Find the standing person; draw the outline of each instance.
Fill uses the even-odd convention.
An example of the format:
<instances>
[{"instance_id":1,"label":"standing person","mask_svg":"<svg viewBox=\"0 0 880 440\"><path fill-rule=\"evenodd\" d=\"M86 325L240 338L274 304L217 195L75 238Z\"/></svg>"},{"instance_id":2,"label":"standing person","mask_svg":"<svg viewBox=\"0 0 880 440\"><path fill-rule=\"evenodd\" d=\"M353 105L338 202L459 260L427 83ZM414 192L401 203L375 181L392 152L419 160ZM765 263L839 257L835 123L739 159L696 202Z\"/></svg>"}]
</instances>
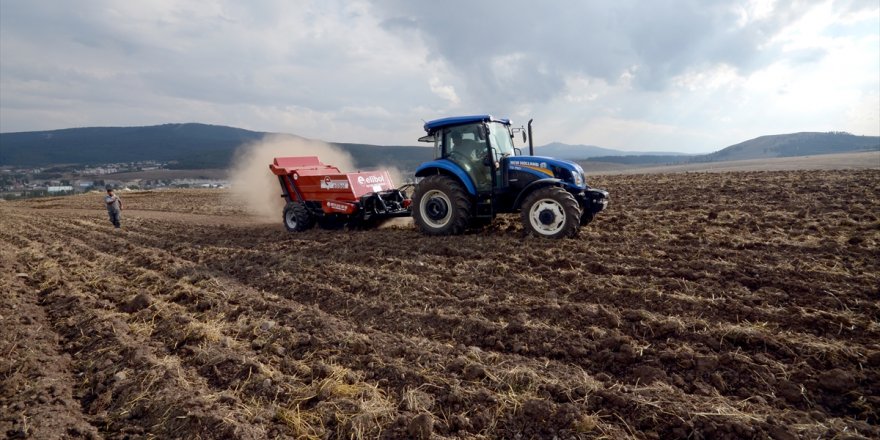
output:
<instances>
[{"instance_id":1,"label":"standing person","mask_svg":"<svg viewBox=\"0 0 880 440\"><path fill-rule=\"evenodd\" d=\"M109 186L105 189L107 190L107 194L105 197L105 201L111 223L113 224L115 228L120 228L120 213L122 209L122 202L120 198L114 194L113 188Z\"/></svg>"}]
</instances>

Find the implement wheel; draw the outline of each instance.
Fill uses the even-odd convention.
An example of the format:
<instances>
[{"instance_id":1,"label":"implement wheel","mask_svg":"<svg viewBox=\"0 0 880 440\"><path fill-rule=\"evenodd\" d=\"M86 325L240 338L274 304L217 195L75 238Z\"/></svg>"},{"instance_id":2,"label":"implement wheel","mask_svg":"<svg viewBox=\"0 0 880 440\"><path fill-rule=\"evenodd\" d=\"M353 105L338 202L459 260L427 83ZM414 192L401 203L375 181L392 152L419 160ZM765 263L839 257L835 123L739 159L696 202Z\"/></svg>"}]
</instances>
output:
<instances>
[{"instance_id":1,"label":"implement wheel","mask_svg":"<svg viewBox=\"0 0 880 440\"><path fill-rule=\"evenodd\" d=\"M471 204L470 199L461 184L448 176L438 175L425 177L416 187L413 198L413 214L414 222L420 231L428 235L454 235L462 233L468 225L471 215Z\"/></svg>"},{"instance_id":2,"label":"implement wheel","mask_svg":"<svg viewBox=\"0 0 880 440\"><path fill-rule=\"evenodd\" d=\"M521 213L521 219L526 230L533 235L546 238L556 239L576 236L579 230L581 219L581 210L577 201L570 193L559 187L547 187L536 190L527 196L522 206Z\"/></svg>"},{"instance_id":3,"label":"implement wheel","mask_svg":"<svg viewBox=\"0 0 880 440\"><path fill-rule=\"evenodd\" d=\"M314 226L315 222L315 218L308 210L304 204L296 202L291 202L286 205L283 212L283 221L286 229L291 232L299 232L304 231Z\"/></svg>"}]
</instances>

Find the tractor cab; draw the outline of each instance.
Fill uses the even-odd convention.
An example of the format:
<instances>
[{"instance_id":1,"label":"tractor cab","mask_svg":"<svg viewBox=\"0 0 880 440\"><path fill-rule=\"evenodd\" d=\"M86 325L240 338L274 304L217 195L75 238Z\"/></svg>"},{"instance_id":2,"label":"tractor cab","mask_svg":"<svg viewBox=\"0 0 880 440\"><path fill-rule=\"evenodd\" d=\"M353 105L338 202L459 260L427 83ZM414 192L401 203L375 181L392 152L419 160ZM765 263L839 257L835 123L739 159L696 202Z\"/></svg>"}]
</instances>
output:
<instances>
[{"instance_id":1,"label":"tractor cab","mask_svg":"<svg viewBox=\"0 0 880 440\"><path fill-rule=\"evenodd\" d=\"M607 192L593 189L586 185L582 168L577 163L545 157L535 156L531 136L531 120L528 126L529 155L525 156L514 145L514 132L521 132L524 142L526 138L526 127L512 128L510 120L495 118L490 115L476 115L444 118L426 122L424 128L427 134L418 140L434 143L434 160L419 165L415 176L423 178L415 191L413 213L417 226L424 232L433 235L458 234L471 225L488 223L496 214L520 211L538 195L549 195L559 200L542 205L531 213L532 230L538 234L551 237L572 236L580 225L588 223L607 203Z\"/></svg>"},{"instance_id":2,"label":"tractor cab","mask_svg":"<svg viewBox=\"0 0 880 440\"><path fill-rule=\"evenodd\" d=\"M500 164L502 160L515 154L510 128L510 122L505 119L497 120L487 115L443 119L426 123L425 128L429 134L420 140L434 143L434 160L446 160L458 166L464 173L469 181L468 188L472 185L474 193L479 194L491 193L500 188L503 181Z\"/></svg>"}]
</instances>

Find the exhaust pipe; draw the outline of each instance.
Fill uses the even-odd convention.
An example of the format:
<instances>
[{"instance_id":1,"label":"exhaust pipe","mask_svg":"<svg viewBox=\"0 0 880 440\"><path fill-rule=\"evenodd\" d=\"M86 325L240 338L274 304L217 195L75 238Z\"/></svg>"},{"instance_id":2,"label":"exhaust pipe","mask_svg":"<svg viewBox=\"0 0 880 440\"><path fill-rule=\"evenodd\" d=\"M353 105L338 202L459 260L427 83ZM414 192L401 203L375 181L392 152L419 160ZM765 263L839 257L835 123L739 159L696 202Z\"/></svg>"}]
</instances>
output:
<instances>
[{"instance_id":1,"label":"exhaust pipe","mask_svg":"<svg viewBox=\"0 0 880 440\"><path fill-rule=\"evenodd\" d=\"M534 149L532 133L532 125L533 119L529 119L527 127L528 127L529 148L530 154L530 155L534 157Z\"/></svg>"}]
</instances>

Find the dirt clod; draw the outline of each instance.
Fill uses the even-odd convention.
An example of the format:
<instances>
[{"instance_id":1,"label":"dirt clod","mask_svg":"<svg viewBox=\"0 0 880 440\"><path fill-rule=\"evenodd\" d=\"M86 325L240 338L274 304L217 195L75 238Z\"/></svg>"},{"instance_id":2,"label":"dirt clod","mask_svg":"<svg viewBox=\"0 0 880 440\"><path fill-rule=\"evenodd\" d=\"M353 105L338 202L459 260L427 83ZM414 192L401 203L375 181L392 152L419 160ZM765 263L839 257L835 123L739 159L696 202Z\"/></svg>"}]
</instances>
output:
<instances>
[{"instance_id":1,"label":"dirt clod","mask_svg":"<svg viewBox=\"0 0 880 440\"><path fill-rule=\"evenodd\" d=\"M830 391L839 392L845 392L854 389L857 385L856 378L849 372L839 369L832 369L832 370L824 372L818 376L819 386Z\"/></svg>"},{"instance_id":2,"label":"dirt clod","mask_svg":"<svg viewBox=\"0 0 880 440\"><path fill-rule=\"evenodd\" d=\"M154 302L154 298L150 294L142 292L135 296L128 302L122 307L122 310L129 313L134 313L141 310L151 306Z\"/></svg>"},{"instance_id":3,"label":"dirt clod","mask_svg":"<svg viewBox=\"0 0 880 440\"><path fill-rule=\"evenodd\" d=\"M639 381L639 383L648 384L658 381L665 381L667 378L666 372L658 368L646 365L641 365L633 368L633 374Z\"/></svg>"},{"instance_id":4,"label":"dirt clod","mask_svg":"<svg viewBox=\"0 0 880 440\"><path fill-rule=\"evenodd\" d=\"M434 429L434 420L432 415L428 413L423 413L414 417L409 423L408 428L408 432L411 437L415 439L426 440L430 438Z\"/></svg>"},{"instance_id":5,"label":"dirt clod","mask_svg":"<svg viewBox=\"0 0 880 440\"><path fill-rule=\"evenodd\" d=\"M484 366L480 364L474 363L470 363L463 368L462 375L464 379L474 381L483 379L486 375L486 370Z\"/></svg>"},{"instance_id":6,"label":"dirt clod","mask_svg":"<svg viewBox=\"0 0 880 440\"><path fill-rule=\"evenodd\" d=\"M867 361L870 366L876 367L880 367L880 351L874 351L867 356Z\"/></svg>"}]
</instances>

